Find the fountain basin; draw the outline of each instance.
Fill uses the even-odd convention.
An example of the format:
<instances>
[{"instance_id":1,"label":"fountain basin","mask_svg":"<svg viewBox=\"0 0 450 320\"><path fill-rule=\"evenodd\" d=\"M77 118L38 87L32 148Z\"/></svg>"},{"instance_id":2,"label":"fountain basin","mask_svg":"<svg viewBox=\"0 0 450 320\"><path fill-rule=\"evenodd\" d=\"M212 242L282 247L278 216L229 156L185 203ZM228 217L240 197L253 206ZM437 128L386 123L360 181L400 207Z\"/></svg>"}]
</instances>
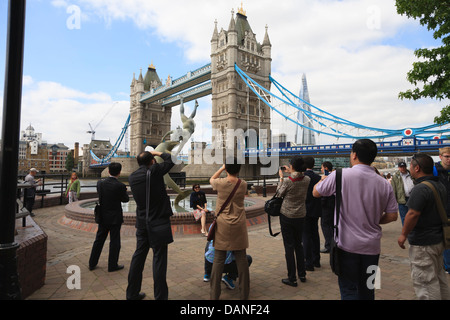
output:
<instances>
[{"instance_id":1,"label":"fountain basin","mask_svg":"<svg viewBox=\"0 0 450 320\"><path fill-rule=\"evenodd\" d=\"M65 216L70 219L90 223L95 223L94 212L95 205L98 200L98 198L78 201L65 205ZM171 196L171 201L174 214L171 218L172 225L199 225L199 222L195 221L192 209L188 208L190 200L186 199L180 202L179 206L175 206L173 203L175 197ZM246 216L249 226L256 223L252 220L261 215L265 214L264 209L265 200L257 198L245 198L245 206ZM135 207L135 203L132 197L130 197L130 203L123 203L123 207L124 225L130 225L134 226L136 221ZM215 196L207 195L208 208L211 210L215 210ZM213 219L212 214L208 213L207 216L207 223L210 223Z\"/></svg>"}]
</instances>

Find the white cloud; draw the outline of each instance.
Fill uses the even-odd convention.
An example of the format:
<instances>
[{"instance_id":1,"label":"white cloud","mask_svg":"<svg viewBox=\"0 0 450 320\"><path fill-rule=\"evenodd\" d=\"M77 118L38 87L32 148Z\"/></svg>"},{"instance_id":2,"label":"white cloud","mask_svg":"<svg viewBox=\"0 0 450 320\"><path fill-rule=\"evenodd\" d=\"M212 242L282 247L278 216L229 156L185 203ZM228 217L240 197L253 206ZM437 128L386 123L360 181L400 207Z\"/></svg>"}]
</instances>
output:
<instances>
[{"instance_id":1,"label":"white cloud","mask_svg":"<svg viewBox=\"0 0 450 320\"><path fill-rule=\"evenodd\" d=\"M43 139L50 143L63 143L70 148L73 148L74 142L78 142L82 145L90 142L91 135L86 132L90 130L89 123L95 128L97 139L111 140L113 144L120 134L129 113L129 101L113 101L108 94L100 92L86 93L66 87L60 83L45 81L30 81L31 77L23 77L29 79L23 91L21 125L22 131L31 123L36 131L43 133Z\"/></svg>"}]
</instances>

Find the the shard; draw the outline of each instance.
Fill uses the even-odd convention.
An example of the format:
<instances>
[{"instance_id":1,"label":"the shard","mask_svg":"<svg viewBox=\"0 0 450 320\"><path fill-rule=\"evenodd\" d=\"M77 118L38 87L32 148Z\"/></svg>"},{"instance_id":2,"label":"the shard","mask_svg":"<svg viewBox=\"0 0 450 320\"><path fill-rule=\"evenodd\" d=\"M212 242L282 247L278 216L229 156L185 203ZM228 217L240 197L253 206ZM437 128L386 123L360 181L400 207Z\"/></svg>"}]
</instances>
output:
<instances>
[{"instance_id":1,"label":"the shard","mask_svg":"<svg viewBox=\"0 0 450 320\"><path fill-rule=\"evenodd\" d=\"M296 137L296 145L314 145L316 144L314 131L307 129L308 128L313 128L312 120L311 115L299 110L297 116L297 121L305 126L303 127L297 126ZM307 82L305 73L302 76L302 84L300 89L299 96L303 101L300 101L299 102L299 107L305 110L310 112L311 110L310 106L307 104L310 103L310 99L309 95ZM305 101L306 103L302 102Z\"/></svg>"}]
</instances>

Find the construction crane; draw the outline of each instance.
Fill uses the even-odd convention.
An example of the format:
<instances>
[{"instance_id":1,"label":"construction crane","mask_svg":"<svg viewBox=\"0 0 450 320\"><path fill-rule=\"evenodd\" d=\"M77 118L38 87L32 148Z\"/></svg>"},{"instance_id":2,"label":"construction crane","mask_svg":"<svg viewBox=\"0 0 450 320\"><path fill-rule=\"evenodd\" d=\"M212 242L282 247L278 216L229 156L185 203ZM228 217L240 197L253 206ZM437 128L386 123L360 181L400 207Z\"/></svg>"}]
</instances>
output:
<instances>
[{"instance_id":1,"label":"construction crane","mask_svg":"<svg viewBox=\"0 0 450 320\"><path fill-rule=\"evenodd\" d=\"M88 122L90 129L91 127L91 130L86 132L90 134L91 134L91 141L94 140L95 140L95 129L93 129L91 124L89 123Z\"/></svg>"},{"instance_id":2,"label":"construction crane","mask_svg":"<svg viewBox=\"0 0 450 320\"><path fill-rule=\"evenodd\" d=\"M96 129L110 112L111 112L114 107L118 102L116 102L118 101L114 102L110 109L108 111L97 124L93 129L92 125L89 123L88 123L91 130L87 131L87 133L91 134L91 141L95 140L95 135L96 131L95 131Z\"/></svg>"}]
</instances>

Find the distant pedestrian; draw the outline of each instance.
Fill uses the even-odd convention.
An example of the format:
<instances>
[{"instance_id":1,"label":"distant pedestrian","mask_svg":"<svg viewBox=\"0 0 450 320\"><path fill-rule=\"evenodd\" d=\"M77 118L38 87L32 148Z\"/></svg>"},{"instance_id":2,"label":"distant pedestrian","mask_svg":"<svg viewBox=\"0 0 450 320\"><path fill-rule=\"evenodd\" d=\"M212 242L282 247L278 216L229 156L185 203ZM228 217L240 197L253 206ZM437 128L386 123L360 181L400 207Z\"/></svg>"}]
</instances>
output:
<instances>
[{"instance_id":1,"label":"distant pedestrian","mask_svg":"<svg viewBox=\"0 0 450 320\"><path fill-rule=\"evenodd\" d=\"M35 179L35 177L38 172L39 171L35 168L31 168L28 175L25 177L24 182L29 185L31 185L31 187L29 187L25 188L24 193L24 207L29 211L30 215L30 216L34 217L36 215L32 212L35 201L36 190L36 186L41 185L41 179Z\"/></svg>"},{"instance_id":2,"label":"distant pedestrian","mask_svg":"<svg viewBox=\"0 0 450 320\"><path fill-rule=\"evenodd\" d=\"M288 278L281 279L284 284L295 287L297 286L297 275L302 283L306 281L306 274L304 252L302 240L304 229L304 223L306 215L306 200L310 178L304 175L305 167L303 158L300 156L295 156L289 160L289 165L282 167L279 171L280 183L278 184L277 191L278 196L284 198L281 208L280 224L283 241ZM284 179L284 171L290 175Z\"/></svg>"},{"instance_id":3,"label":"distant pedestrian","mask_svg":"<svg viewBox=\"0 0 450 320\"><path fill-rule=\"evenodd\" d=\"M308 188L306 200L306 213L303 234L303 245L305 256L305 267L307 271L313 271L317 268L321 268L320 259L320 239L318 225L319 219L322 215L322 207L321 198L317 198L313 197L312 192L315 184L321 180L321 177L313 171L315 161L313 157L309 156L304 158L306 170L303 175L310 177L310 182Z\"/></svg>"},{"instance_id":4,"label":"distant pedestrian","mask_svg":"<svg viewBox=\"0 0 450 320\"><path fill-rule=\"evenodd\" d=\"M366 139L360 139L353 144L350 158L351 168L342 169L342 199L340 207L340 218L338 224L339 235L336 240L341 253L340 260L341 275L337 276L342 300L366 299L373 300L375 296L374 287L368 286L368 278L373 276L373 272L369 272L369 267L377 266L381 249L381 224L392 222L397 219L397 203L391 186L388 181L378 174L371 165L377 154L377 146L373 141ZM313 193L315 197L330 196L336 192L336 170L315 186Z\"/></svg>"},{"instance_id":5,"label":"distant pedestrian","mask_svg":"<svg viewBox=\"0 0 450 320\"><path fill-rule=\"evenodd\" d=\"M322 210L321 223L321 227L324 238L324 246L321 250L322 253L329 253L330 249L331 240L333 236L333 229L334 221L333 221L335 205L335 196L331 195L326 197L325 196L321 197ZM333 170L333 164L328 161L324 161L321 166L321 171L324 176L328 176Z\"/></svg>"},{"instance_id":6,"label":"distant pedestrian","mask_svg":"<svg viewBox=\"0 0 450 320\"><path fill-rule=\"evenodd\" d=\"M398 168L399 170L395 172L390 182L393 188L396 199L398 203L398 208L402 224L403 226L405 216L408 211L406 204L409 199L410 194L413 187L414 187L414 183L411 175L407 167L405 162L402 161L398 163Z\"/></svg>"},{"instance_id":7,"label":"distant pedestrian","mask_svg":"<svg viewBox=\"0 0 450 320\"><path fill-rule=\"evenodd\" d=\"M111 272L123 269L124 266L118 264L119 256L121 245L120 231L123 223L123 215L122 202L129 202L129 198L125 184L118 180L122 167L120 163L111 163L108 167L109 177L103 180L97 181L97 192L99 196L101 207L100 223L98 225L98 229L89 260L89 269L94 270L97 266L104 244L108 235L110 236L110 241L108 261L108 272Z\"/></svg>"},{"instance_id":8,"label":"distant pedestrian","mask_svg":"<svg viewBox=\"0 0 450 320\"><path fill-rule=\"evenodd\" d=\"M227 251L232 251L234 255L238 271L240 298L242 300L248 300L250 287L249 265L246 256L246 250L249 245L244 202L245 196L247 192L247 183L238 177L241 165L237 163L237 159L227 159L226 164L221 167L210 179L210 183L213 189L217 191L216 213L218 213L225 202L230 198L229 202L217 218L216 230L214 241L215 254L212 268L210 290L210 300L219 300L221 292L221 281L225 263ZM225 171L227 175L225 178L220 178L221 173ZM234 189L235 192L233 196L229 198Z\"/></svg>"},{"instance_id":9,"label":"distant pedestrian","mask_svg":"<svg viewBox=\"0 0 450 320\"><path fill-rule=\"evenodd\" d=\"M387 173L385 177L390 183L392 181L392 177L391 173Z\"/></svg>"},{"instance_id":10,"label":"distant pedestrian","mask_svg":"<svg viewBox=\"0 0 450 320\"><path fill-rule=\"evenodd\" d=\"M71 203L79 200L81 187L80 180L79 180L76 172L71 173L71 178L68 186L66 190L65 195L68 199L69 203Z\"/></svg>"},{"instance_id":11,"label":"distant pedestrian","mask_svg":"<svg viewBox=\"0 0 450 320\"><path fill-rule=\"evenodd\" d=\"M149 152L145 151L138 155L137 160L139 167L136 171L131 174L129 178L129 184L137 206L136 213L136 233L137 245L131 261L128 279L128 286L126 292L126 298L129 300L140 300L145 297L145 293L141 292L142 276L145 263L150 247L153 251L153 280L154 296L155 300L168 300L168 288L166 279L168 258L168 244L173 242L170 218L173 214L169 197L167 193L164 181L164 177L174 165L170 153L163 153L155 151ZM163 163L157 163L155 156L162 158ZM149 185L149 191L147 187L147 182Z\"/></svg>"},{"instance_id":12,"label":"distant pedestrian","mask_svg":"<svg viewBox=\"0 0 450 320\"><path fill-rule=\"evenodd\" d=\"M450 300L450 290L447 281L447 276L443 267L443 253L444 249L443 240L442 219L438 210L438 205L435 199L433 187L438 194L438 199L445 208L447 201L447 191L444 185L440 183L438 178L433 176L433 160L430 156L423 154L415 154L412 159L410 166L410 170L411 174L416 181L416 185L412 190L411 195L407 203L408 208L401 234L398 239L398 243L401 248L406 249L404 244L407 238L410 245L409 250L409 255L411 267L411 275L415 292L419 300ZM425 184L430 183L432 187Z\"/></svg>"}]
</instances>

